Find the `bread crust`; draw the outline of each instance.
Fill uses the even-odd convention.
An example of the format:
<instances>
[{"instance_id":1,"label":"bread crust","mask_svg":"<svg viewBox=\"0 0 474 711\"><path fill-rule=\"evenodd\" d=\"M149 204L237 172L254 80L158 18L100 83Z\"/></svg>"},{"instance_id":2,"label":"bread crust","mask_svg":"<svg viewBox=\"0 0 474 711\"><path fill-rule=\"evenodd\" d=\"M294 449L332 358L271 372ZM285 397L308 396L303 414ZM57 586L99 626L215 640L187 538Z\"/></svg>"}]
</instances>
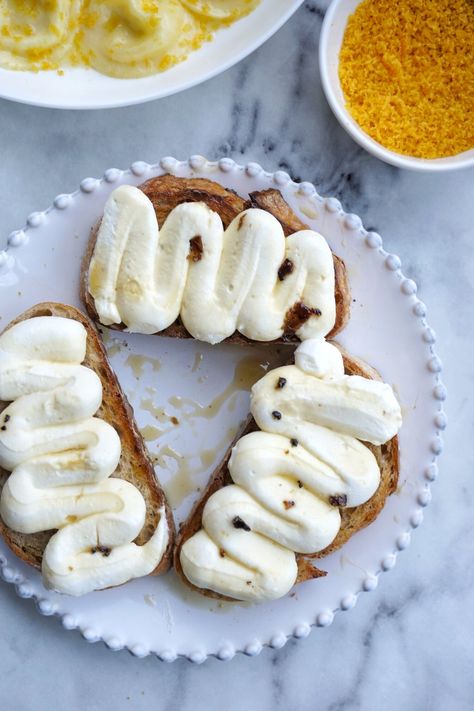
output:
<instances>
[{"instance_id":1,"label":"bread crust","mask_svg":"<svg viewBox=\"0 0 474 711\"><path fill-rule=\"evenodd\" d=\"M320 559L338 549L357 532L373 522L382 509L388 496L396 490L399 476L398 437L396 436L380 447L364 442L377 459L381 474L380 484L374 495L364 504L351 508L341 508L341 527L334 541L323 550L314 554L296 555L298 570L296 584L317 577L325 576L326 572L312 564L312 559ZM202 495L193 508L189 516L178 531L174 556L174 567L184 584L203 595L212 598L236 602L236 600L207 589L203 589L193 585L185 576L180 561L180 552L184 543L201 528L203 509L210 496L222 487L232 483L228 468L228 464L232 449L238 440L246 434L259 430L254 420L250 415L228 449L223 459L211 476L207 486ZM367 378L381 380L376 370L361 360L347 353L342 347L335 343L343 355L345 372L350 375L359 375Z\"/></svg>"},{"instance_id":2,"label":"bread crust","mask_svg":"<svg viewBox=\"0 0 474 711\"><path fill-rule=\"evenodd\" d=\"M94 324L73 306L49 302L44 302L29 309L12 321L5 330L7 330L17 323L38 316L58 316L73 319L80 322L87 330L87 344L86 357L83 364L95 371L101 380L103 388L103 401L96 415L114 427L121 439L122 452L119 464L112 477L121 478L128 481L138 488L146 501L146 514L145 525L135 541L138 545L142 545L150 539L159 522L159 509L164 505L169 533L169 541L163 557L151 575L158 575L166 572L171 567L175 536L175 528L172 513L163 490L157 480L146 448L135 421L132 408L128 401L108 360L105 348ZM40 569L44 550L54 531L48 531L32 534L24 534L13 531L0 519L0 533L10 548L20 559L36 568ZM0 492L10 473L0 467ZM0 401L0 412L9 404Z\"/></svg>"},{"instance_id":3,"label":"bread crust","mask_svg":"<svg viewBox=\"0 0 474 711\"><path fill-rule=\"evenodd\" d=\"M271 213L280 223L286 236L300 230L309 229L296 215L283 198L279 191L274 189L251 193L245 200L234 192L213 181L201 178L180 178L168 174L148 180L139 187L152 202L160 227L172 209L184 202L203 202L219 214L226 229L234 218L244 210L251 207L258 207ZM340 258L333 254L335 277L336 322L328 337L332 338L344 328L350 317L351 294L344 263ZM99 321L93 298L88 291L89 268L96 242L100 223L100 219L92 228L88 244L82 262L80 285L80 297L86 308L88 314L93 321ZM167 328L154 335L178 338L192 338L185 328L179 318ZM255 342L236 331L223 342L246 344ZM300 341L296 335L284 335L279 339L265 343L279 344ZM115 330L126 330L124 323L108 326Z\"/></svg>"}]
</instances>

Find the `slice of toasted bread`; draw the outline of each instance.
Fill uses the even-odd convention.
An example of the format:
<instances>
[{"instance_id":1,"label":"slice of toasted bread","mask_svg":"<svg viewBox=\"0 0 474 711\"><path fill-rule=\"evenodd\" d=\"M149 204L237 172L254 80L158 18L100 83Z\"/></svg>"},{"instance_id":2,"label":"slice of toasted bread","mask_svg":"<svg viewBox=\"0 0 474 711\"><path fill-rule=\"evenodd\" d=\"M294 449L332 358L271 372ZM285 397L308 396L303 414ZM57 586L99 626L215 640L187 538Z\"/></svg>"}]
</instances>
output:
<instances>
[{"instance_id":1,"label":"slice of toasted bread","mask_svg":"<svg viewBox=\"0 0 474 711\"><path fill-rule=\"evenodd\" d=\"M396 490L399 470L398 449L398 439L396 435L389 442L380 446L364 443L375 454L381 473L380 485L374 495L364 504L351 508L341 508L341 527L336 537L330 545L320 552L310 555L297 555L298 571L296 583L327 575L326 573L313 565L309 559L321 558L338 549L355 533L368 525L378 516L384 505L387 497ZM214 471L206 488L187 519L181 526L177 536L174 558L174 566L179 576L187 586L206 596L218 599L233 600L228 597L207 589L201 589L191 584L184 574L180 561L180 552L184 543L201 528L202 515L205 504L214 492L232 482L228 468L228 464L233 446L243 435L259 429L253 419L249 417L242 429L230 446L220 464ZM342 352L346 374L358 375L371 379L380 379L379 373L359 359L350 355L338 346Z\"/></svg>"},{"instance_id":2,"label":"slice of toasted bread","mask_svg":"<svg viewBox=\"0 0 474 711\"><path fill-rule=\"evenodd\" d=\"M286 237L293 232L309 228L295 215L278 190L269 190L253 193L246 199L210 180L199 178L180 178L170 175L165 175L148 180L139 187L151 201L154 207L160 227L172 209L183 202L203 202L220 215L225 228L242 211L251 207L258 207L269 212L281 223ZM346 324L350 316L350 290L343 261L334 254L336 319L329 337L336 335ZM93 228L82 264L80 287L80 295L90 317L95 321L99 321L92 296L88 289L89 264L92 258L100 224L100 220ZM187 338L191 337L178 318L172 325L155 335L179 338ZM250 339L236 332L225 341L235 343L249 343ZM300 342L296 335L285 336L271 343ZM124 324L110 326L117 330L125 330Z\"/></svg>"},{"instance_id":3,"label":"slice of toasted bread","mask_svg":"<svg viewBox=\"0 0 474 711\"><path fill-rule=\"evenodd\" d=\"M45 302L30 308L10 323L6 330L17 323L37 316L56 316L76 320L84 326L87 332L87 344L86 357L83 364L95 371L101 380L103 388L103 401L96 415L115 428L121 439L122 453L117 469L112 476L126 480L131 483L140 491L146 503L146 519L143 529L135 541L139 545L146 543L151 537L159 522L159 509L165 507L169 533L169 541L164 555L152 574L156 575L166 572L171 565L175 534L173 517L164 493L157 480L145 446L134 418L132 409L118 382L117 378L108 361L105 349L94 325L75 307L62 304ZM44 550L54 531L48 531L32 534L24 534L13 531L0 520L0 533L10 548L25 562L40 569ZM9 475L4 469L0 468L0 491ZM4 410L8 403L0 402L0 412Z\"/></svg>"}]
</instances>

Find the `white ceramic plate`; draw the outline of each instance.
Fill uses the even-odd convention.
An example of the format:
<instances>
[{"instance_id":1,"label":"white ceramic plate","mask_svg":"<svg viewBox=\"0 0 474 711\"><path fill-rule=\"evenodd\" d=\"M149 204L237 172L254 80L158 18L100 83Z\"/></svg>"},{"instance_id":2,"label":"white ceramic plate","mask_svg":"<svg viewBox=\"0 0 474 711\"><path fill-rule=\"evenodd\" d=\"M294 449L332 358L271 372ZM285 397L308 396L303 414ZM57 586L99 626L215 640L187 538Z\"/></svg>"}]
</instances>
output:
<instances>
[{"instance_id":1,"label":"white ceramic plate","mask_svg":"<svg viewBox=\"0 0 474 711\"><path fill-rule=\"evenodd\" d=\"M181 91L213 77L241 60L261 45L282 26L301 4L303 0L261 0L261 4L249 15L231 26L216 33L214 39L195 52L191 53L187 60L165 72L148 77L136 79L114 79L87 69L66 69L63 77L55 71L41 72L13 72L0 68L0 97L33 105L64 109L90 109L107 108L137 104L169 95Z\"/></svg>"},{"instance_id":2,"label":"white ceramic plate","mask_svg":"<svg viewBox=\"0 0 474 711\"><path fill-rule=\"evenodd\" d=\"M112 649L127 648L138 657L152 653L169 662L181 654L198 663L210 655L229 660L238 650L250 655L258 654L264 644L281 648L290 636L305 637L313 625L329 626L336 611L352 609L360 592L376 588L380 572L394 567L397 553L409 544L411 530L422 522L422 508L430 501L429 484L437 475L435 460L443 445L438 432L446 426L441 404L446 392L439 378L441 365L433 350L434 334L425 321L425 306L416 297L416 284L402 275L399 257L385 253L379 234L365 232L358 216L344 213L338 200L321 198L310 183L294 184L285 172L267 173L254 162L243 168L226 157L216 164L196 155L184 163L168 157L153 167L139 161L126 171L108 170L102 180L87 178L76 193L58 196L49 210L31 214L24 229L12 234L6 251L0 253L0 324L5 325L23 310L42 300L56 300L78 305L79 267L91 226L101 214L107 196L120 183L136 184L167 171L180 176L208 176L244 195L253 190L277 187L299 215L327 238L333 250L345 260L353 293L352 319L339 339L344 346L379 369L386 381L394 385L403 407L404 423L400 434L401 468L399 491L391 497L376 522L353 537L341 550L323 560L329 576L297 586L291 594L277 601L255 606L210 600L183 588L173 572L159 578L143 578L121 587L73 599L44 590L39 573L21 563L0 540L0 565L5 581L14 583L20 597L36 599L40 613L60 616L65 629L78 628L88 641L102 640ZM161 452L156 470L174 502L189 493L175 508L177 521L182 520L231 438L231 431L248 412L248 383L263 372L257 363L279 359L276 347L205 346L196 342L109 332L105 337L111 360L132 403L140 426L152 426L166 431L148 443L152 455ZM147 436L156 437L157 431L146 429ZM181 422L176 426L169 420L173 415Z\"/></svg>"}]
</instances>

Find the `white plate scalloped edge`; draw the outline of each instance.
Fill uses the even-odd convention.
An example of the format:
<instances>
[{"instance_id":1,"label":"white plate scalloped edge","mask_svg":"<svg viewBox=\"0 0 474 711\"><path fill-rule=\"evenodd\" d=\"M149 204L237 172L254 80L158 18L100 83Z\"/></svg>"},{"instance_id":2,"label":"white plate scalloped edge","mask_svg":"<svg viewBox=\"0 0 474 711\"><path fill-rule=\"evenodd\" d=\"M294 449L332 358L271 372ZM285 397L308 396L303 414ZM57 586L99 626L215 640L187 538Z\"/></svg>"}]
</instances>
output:
<instances>
[{"instance_id":1,"label":"white plate scalloped edge","mask_svg":"<svg viewBox=\"0 0 474 711\"><path fill-rule=\"evenodd\" d=\"M325 627L332 623L335 612L352 610L360 593L375 590L380 574L393 568L398 554L410 544L411 530L418 527L423 519L423 509L431 501L430 484L436 479L438 471L436 461L443 448L441 432L446 426L446 416L441 406L447 394L440 377L442 365L434 350L436 337L426 320L426 306L418 299L416 283L403 275L399 257L384 251L380 235L365 230L358 216L344 212L339 201L334 198L321 198L310 182L294 183L284 171L265 172L261 166L252 162L243 167L228 157L212 162L196 154L187 161L179 161L171 157L163 158L156 166L140 161L134 162L129 170L108 169L102 179L86 178L75 193L58 195L46 211L31 213L25 227L10 234L6 250L0 252L0 286L15 267L16 256L28 243L47 215L55 211L63 212L77 199L93 195L103 187L109 192L118 181L137 184L150 177L169 172L178 176L211 177L230 187L239 187L242 192L273 187L278 188L296 211L311 225L311 218L337 220L341 234L339 248L334 250L339 254L349 245L372 259L378 260L395 288L402 308L421 343L423 362L413 364L414 369L418 368L417 377L425 379L428 387L426 396L431 403L429 411L423 408L422 416L426 431L417 473L407 473L408 492L404 492L404 513L393 539L382 553L377 551L375 569L365 570L357 587L338 594L339 603L331 607L324 607L310 613L303 619L295 608L295 621L290 630L278 631L264 639L252 638L245 644L236 646L227 642L219 648L207 651L198 645L194 649L183 652L178 649L152 649L139 641L124 641L113 635L101 635L90 625L79 624L71 612L62 613L55 594L44 590L37 580L32 580L19 568L20 562L0 541L0 571L4 580L14 585L20 598L34 598L40 614L60 616L65 629L79 629L88 642L103 641L110 650L126 649L135 656L142 657L153 654L163 661L172 661L178 657L184 657L195 663L202 663L209 655L221 660L231 659L238 651L254 657L265 646L281 649L290 637L305 638L314 626ZM397 498L394 493L376 521L349 541L343 549L381 523L391 504ZM403 436L408 433L402 427L401 436L402 480L403 484ZM338 340L343 342L353 320ZM349 273L358 265L348 264ZM318 580L300 587L320 584ZM370 539L365 538L364 546L370 546ZM381 367L382 363L371 360L376 367Z\"/></svg>"}]
</instances>

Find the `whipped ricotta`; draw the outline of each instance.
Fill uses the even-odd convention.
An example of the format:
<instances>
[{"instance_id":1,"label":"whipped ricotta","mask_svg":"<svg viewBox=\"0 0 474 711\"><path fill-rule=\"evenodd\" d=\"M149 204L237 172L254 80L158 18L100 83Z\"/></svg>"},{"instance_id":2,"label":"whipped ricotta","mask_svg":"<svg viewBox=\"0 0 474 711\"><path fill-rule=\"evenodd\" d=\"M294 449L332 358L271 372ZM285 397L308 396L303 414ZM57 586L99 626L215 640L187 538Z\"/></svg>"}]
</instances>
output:
<instances>
[{"instance_id":1,"label":"whipped ricotta","mask_svg":"<svg viewBox=\"0 0 474 711\"><path fill-rule=\"evenodd\" d=\"M251 412L260 430L243 436L233 449L228 469L234 483L217 491L207 500L202 517L202 529L186 541L179 556L183 571L192 584L239 600L256 601L273 599L286 595L298 577L295 553L308 554L321 551L333 541L339 531L341 520L339 507L360 505L372 497L380 483L380 471L374 455L360 440L380 445L392 438L401 426L401 410L391 388L386 384L361 377L345 375L342 357L337 348L321 339L309 339L296 349L295 364L276 369L268 373L252 387Z\"/></svg>"},{"instance_id":2,"label":"whipped ricotta","mask_svg":"<svg viewBox=\"0 0 474 711\"><path fill-rule=\"evenodd\" d=\"M102 402L102 383L95 372L81 364L86 356L87 332L81 323L67 318L44 316L19 322L0 335L0 401L11 402L0 414L0 466L12 472L3 488L0 501L0 514L5 524L16 531L27 534L56 529L43 554L42 572L45 585L60 592L76 595L120 584L153 571L160 561L167 546L169 535L165 512L161 509L158 527L148 542L141 547L133 543L145 524L146 504L139 490L127 481L110 477L116 469L121 455L121 440L113 427L95 415Z\"/></svg>"},{"instance_id":3,"label":"whipped ricotta","mask_svg":"<svg viewBox=\"0 0 474 711\"><path fill-rule=\"evenodd\" d=\"M251 340L268 341L277 339L289 330L302 339L326 335L334 327L336 310L334 295L335 278L332 254L325 239L314 231L304 230L285 237L280 223L268 212L258 209L249 209L237 216L224 232L220 217L203 203L182 203L172 210L160 230L152 203L142 191L132 186L121 186L112 193L106 204L89 270L88 289L94 300L99 319L105 325L124 323L130 332L155 333L164 330L180 316L184 326L194 338L214 344L222 341L237 330ZM289 319L296 307L300 317L290 325Z\"/></svg>"}]
</instances>

